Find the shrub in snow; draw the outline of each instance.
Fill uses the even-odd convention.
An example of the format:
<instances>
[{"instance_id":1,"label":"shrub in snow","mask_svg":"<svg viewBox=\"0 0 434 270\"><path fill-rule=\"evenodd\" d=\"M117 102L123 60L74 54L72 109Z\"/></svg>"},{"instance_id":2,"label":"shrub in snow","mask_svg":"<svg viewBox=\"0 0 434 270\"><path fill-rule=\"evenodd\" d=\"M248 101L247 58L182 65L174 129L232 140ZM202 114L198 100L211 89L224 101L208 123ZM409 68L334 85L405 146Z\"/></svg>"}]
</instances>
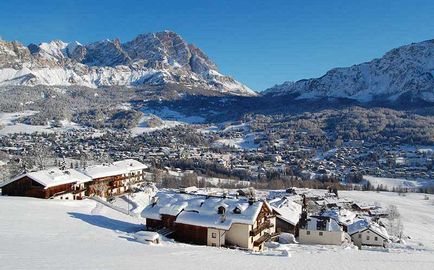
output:
<instances>
[{"instance_id":1,"label":"shrub in snow","mask_svg":"<svg viewBox=\"0 0 434 270\"><path fill-rule=\"evenodd\" d=\"M291 252L290 254L287 250L283 250L282 252L282 256L289 257L291 257Z\"/></svg>"},{"instance_id":2,"label":"shrub in snow","mask_svg":"<svg viewBox=\"0 0 434 270\"><path fill-rule=\"evenodd\" d=\"M278 238L279 242L279 243L284 244L298 243L295 238L293 234L287 233L281 233Z\"/></svg>"}]
</instances>

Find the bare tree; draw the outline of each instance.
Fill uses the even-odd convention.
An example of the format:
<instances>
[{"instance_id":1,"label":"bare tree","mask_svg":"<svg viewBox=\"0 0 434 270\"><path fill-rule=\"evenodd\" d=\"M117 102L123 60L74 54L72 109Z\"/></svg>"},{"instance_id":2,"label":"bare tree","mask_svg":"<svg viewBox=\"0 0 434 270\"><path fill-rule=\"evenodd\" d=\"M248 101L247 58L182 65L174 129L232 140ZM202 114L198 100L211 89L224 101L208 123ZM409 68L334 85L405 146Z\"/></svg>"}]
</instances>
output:
<instances>
[{"instance_id":1,"label":"bare tree","mask_svg":"<svg viewBox=\"0 0 434 270\"><path fill-rule=\"evenodd\" d=\"M50 159L54 157L53 156L51 149L46 145L39 143L38 143L34 145L34 146L30 153L30 154L33 158L34 162L38 169L42 170L46 168L49 163Z\"/></svg>"},{"instance_id":2,"label":"bare tree","mask_svg":"<svg viewBox=\"0 0 434 270\"><path fill-rule=\"evenodd\" d=\"M193 173L187 173L186 175L185 173L181 180L181 185L185 187L194 186L196 186L198 182L197 181L197 175Z\"/></svg>"},{"instance_id":3,"label":"bare tree","mask_svg":"<svg viewBox=\"0 0 434 270\"><path fill-rule=\"evenodd\" d=\"M400 240L402 240L404 227L401 218L401 216L396 205L390 205L388 209L388 214L389 232L391 235L396 237Z\"/></svg>"}]
</instances>

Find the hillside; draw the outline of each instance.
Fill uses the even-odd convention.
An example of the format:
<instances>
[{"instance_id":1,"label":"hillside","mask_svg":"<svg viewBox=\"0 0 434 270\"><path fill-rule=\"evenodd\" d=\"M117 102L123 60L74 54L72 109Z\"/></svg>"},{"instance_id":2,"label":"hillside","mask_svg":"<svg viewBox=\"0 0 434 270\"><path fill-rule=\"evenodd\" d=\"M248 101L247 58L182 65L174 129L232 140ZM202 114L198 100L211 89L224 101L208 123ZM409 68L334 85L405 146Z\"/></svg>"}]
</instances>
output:
<instances>
[{"instance_id":1,"label":"hillside","mask_svg":"<svg viewBox=\"0 0 434 270\"><path fill-rule=\"evenodd\" d=\"M294 82L287 82L267 89L264 93L271 96L288 95L296 95L298 99L312 99L324 97L335 98L346 98L362 102L395 102L403 101L407 103L412 102L434 102L434 39L407 45L393 49L380 58L368 62L346 67L335 68L330 70L320 78L306 79Z\"/></svg>"},{"instance_id":2,"label":"hillside","mask_svg":"<svg viewBox=\"0 0 434 270\"><path fill-rule=\"evenodd\" d=\"M405 232L412 237L412 244L420 243L420 249L393 249L388 252L370 251L361 251L340 247L312 246L300 246L296 244L282 245L277 249L261 254L229 249L190 245L164 241L159 245L149 245L137 242L132 238L132 233L142 228L141 221L115 211L91 200L75 201L58 201L13 197L0 197L0 212L9 218L0 220L0 253L4 258L0 267L6 269L60 269L77 269L77 265L84 269L119 269L119 264L126 269L165 269L169 268L188 269L238 269L242 268L255 269L284 269L290 265L297 268L316 269L320 264L322 269L342 269L350 267L354 269L432 269L434 265L432 249L434 245L432 237L432 206L428 205L429 201L424 201L421 194L410 194L404 199L393 193L353 192L345 192L345 196L353 196L358 199L371 200L387 205L393 201L398 207L403 216ZM282 256L282 251L286 249L288 256Z\"/></svg>"}]
</instances>

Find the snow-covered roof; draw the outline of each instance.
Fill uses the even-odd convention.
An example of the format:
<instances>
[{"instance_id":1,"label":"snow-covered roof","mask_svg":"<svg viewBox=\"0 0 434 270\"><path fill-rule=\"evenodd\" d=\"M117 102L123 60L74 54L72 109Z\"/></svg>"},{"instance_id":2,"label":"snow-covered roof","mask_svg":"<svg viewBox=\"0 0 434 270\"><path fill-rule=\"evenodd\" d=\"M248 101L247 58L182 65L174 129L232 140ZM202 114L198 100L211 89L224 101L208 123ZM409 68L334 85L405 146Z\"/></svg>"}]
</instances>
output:
<instances>
[{"instance_id":1,"label":"snow-covered roof","mask_svg":"<svg viewBox=\"0 0 434 270\"><path fill-rule=\"evenodd\" d=\"M360 219L347 226L347 228L348 234L352 235L356 233L361 232L368 229L377 234L385 239L389 239L389 236L386 229L378 224L374 222L370 222L364 219Z\"/></svg>"},{"instance_id":2,"label":"snow-covered roof","mask_svg":"<svg viewBox=\"0 0 434 270\"><path fill-rule=\"evenodd\" d=\"M302 210L302 206L301 205L297 203L287 199L286 197L281 197L283 198L277 198L269 201L269 203L272 209L277 213L279 218L293 225L296 225L299 221Z\"/></svg>"},{"instance_id":3,"label":"snow-covered roof","mask_svg":"<svg viewBox=\"0 0 434 270\"><path fill-rule=\"evenodd\" d=\"M367 210L379 208L378 207L377 205L364 202L354 202L353 205L355 205L359 208L363 210Z\"/></svg>"},{"instance_id":4,"label":"snow-covered roof","mask_svg":"<svg viewBox=\"0 0 434 270\"><path fill-rule=\"evenodd\" d=\"M333 219L330 218L326 220L326 225L324 231L336 232L340 232L343 231L340 225ZM307 225L306 229L309 230L315 231L318 230L317 226L317 222L319 222L323 221L322 219L315 217L309 217L307 221Z\"/></svg>"},{"instance_id":5,"label":"snow-covered roof","mask_svg":"<svg viewBox=\"0 0 434 270\"><path fill-rule=\"evenodd\" d=\"M195 195L164 191L159 193L155 196L158 198L156 205L150 204L142 211L141 216L144 218L148 218L160 220L162 215L168 215L177 216L176 223L186 224L205 227L210 227L220 229L229 230L233 223L249 224L252 225L256 219L263 205L263 202L257 201L250 205L246 198L242 198L238 199L232 198L208 197ZM225 209L225 214L219 214L218 209L222 207ZM233 212L236 208L240 209L238 213Z\"/></svg>"},{"instance_id":6,"label":"snow-covered roof","mask_svg":"<svg viewBox=\"0 0 434 270\"><path fill-rule=\"evenodd\" d=\"M364 230L369 227L369 223L367 220L363 219L359 219L357 220L351 224L350 223L347 227L347 230L348 234L352 235L353 234Z\"/></svg>"},{"instance_id":7,"label":"snow-covered roof","mask_svg":"<svg viewBox=\"0 0 434 270\"><path fill-rule=\"evenodd\" d=\"M80 169L81 172L94 179L99 178L111 176L124 174L125 172L126 171L118 167L113 164L103 164L101 165L95 165L87 167L84 169Z\"/></svg>"},{"instance_id":8,"label":"snow-covered roof","mask_svg":"<svg viewBox=\"0 0 434 270\"><path fill-rule=\"evenodd\" d=\"M342 224L346 224L345 225L353 223L354 219L356 218L356 214L353 212L349 210L345 209L332 208L326 210L321 213L321 216L328 217L329 217L333 219Z\"/></svg>"},{"instance_id":9,"label":"snow-covered roof","mask_svg":"<svg viewBox=\"0 0 434 270\"><path fill-rule=\"evenodd\" d=\"M133 171L140 170L147 168L147 166L140 162L132 159L127 159L125 160L119 161L112 163L90 166L84 169L80 170L83 173L93 178L93 179L111 176L125 174Z\"/></svg>"},{"instance_id":10,"label":"snow-covered roof","mask_svg":"<svg viewBox=\"0 0 434 270\"><path fill-rule=\"evenodd\" d=\"M40 171L27 173L26 176L39 183L47 188L64 184L73 183L77 183L75 182L82 183L87 182L93 180L88 176L83 174L78 171L73 169L67 170L61 170L58 168L52 168L50 169L42 170ZM23 176L19 177L20 178Z\"/></svg>"},{"instance_id":11,"label":"snow-covered roof","mask_svg":"<svg viewBox=\"0 0 434 270\"><path fill-rule=\"evenodd\" d=\"M127 159L119 161L112 163L116 166L122 169L124 169L130 171L130 172L133 171L147 169L148 167L148 166L136 160L132 159Z\"/></svg>"}]
</instances>

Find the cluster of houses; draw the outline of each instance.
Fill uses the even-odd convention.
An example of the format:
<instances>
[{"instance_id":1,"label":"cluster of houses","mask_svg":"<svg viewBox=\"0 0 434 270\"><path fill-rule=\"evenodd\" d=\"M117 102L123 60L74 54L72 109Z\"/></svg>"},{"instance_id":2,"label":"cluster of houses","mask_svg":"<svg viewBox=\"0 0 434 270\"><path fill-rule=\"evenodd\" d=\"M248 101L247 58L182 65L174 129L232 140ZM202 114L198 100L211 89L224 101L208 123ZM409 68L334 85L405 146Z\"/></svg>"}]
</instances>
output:
<instances>
[{"instance_id":1,"label":"cluster of houses","mask_svg":"<svg viewBox=\"0 0 434 270\"><path fill-rule=\"evenodd\" d=\"M146 207L140 215L146 219L146 225L148 230L159 232L164 235L173 237L177 241L201 245L233 247L256 251L263 250L265 242L273 239L277 239L281 233L290 233L297 237L299 244L339 245L353 243L358 247L367 246L385 247L389 241L388 233L384 227L374 221L380 211L378 206L366 208L361 204L354 203L346 199L340 199L328 193L324 197L301 192L300 194L289 193L271 194L272 198L257 200L251 195L243 196L245 192L238 192L234 194L202 194L194 189L183 189L178 191L170 190L159 191L153 199L151 204ZM307 210L308 204L315 204L320 211L313 213Z\"/></svg>"},{"instance_id":2,"label":"cluster of houses","mask_svg":"<svg viewBox=\"0 0 434 270\"><path fill-rule=\"evenodd\" d=\"M215 192L193 188L184 188L177 190L161 190L144 209L140 216L146 220L147 229L171 237L180 242L220 247L233 247L262 252L267 241L278 239L280 233L289 233L295 236L300 244L338 245L351 242L358 246L386 246L390 239L385 228L375 221L388 215L387 211L377 205L363 204L344 198L338 198L337 192L326 192L317 190L294 188L284 191L272 191L258 199L252 189L240 190L231 193ZM103 197L119 195L129 190L133 183L141 182L147 180L146 165L133 159L128 159L115 162L73 169L58 167L22 174L1 185L2 195L79 200L87 196L97 195Z\"/></svg>"},{"instance_id":3,"label":"cluster of houses","mask_svg":"<svg viewBox=\"0 0 434 270\"><path fill-rule=\"evenodd\" d=\"M155 230L160 230L166 235L171 234L175 240L188 243L221 247L221 246L242 248L250 250L260 251L264 249L265 242L276 236L275 231L275 216L269 204L265 201L257 201L252 198L248 198L244 197L240 198L216 195L192 194L173 192L159 192L151 204L144 209L140 216L146 219L146 225L148 229Z\"/></svg>"},{"instance_id":4,"label":"cluster of houses","mask_svg":"<svg viewBox=\"0 0 434 270\"><path fill-rule=\"evenodd\" d=\"M148 164L156 164L176 168L201 170L201 166L195 168L195 164L213 164L210 169L218 167L217 173L224 172L226 176L235 176L244 180L261 179L273 174L278 174L287 177L291 176L292 180L316 180L324 182L333 180L348 179L354 184L362 180L358 175L369 175L386 177L429 180L433 178L434 152L432 148L403 147L385 144L371 143L360 140L350 141L325 152L319 148L315 139L306 144L296 142L292 143L284 135L281 128L267 128L267 133L253 132L247 123L238 123L222 129L212 129L201 126L197 129L190 127L157 130L151 134L144 134L142 139L132 136L127 132L116 132L89 130L73 130L63 133L49 134L15 134L5 135L0 138L0 159L3 152L6 157L3 162L20 158L33 150L35 145L44 145L54 150L57 156L63 156L77 161L85 157L97 157L110 155L115 160L133 158ZM237 141L247 137L254 137L253 147L236 147L216 146L215 141ZM183 140L181 135L198 129L201 140L194 143ZM184 163L188 162L188 166L179 162Z\"/></svg>"},{"instance_id":5,"label":"cluster of houses","mask_svg":"<svg viewBox=\"0 0 434 270\"><path fill-rule=\"evenodd\" d=\"M1 186L2 195L13 196L23 196L50 199L48 198L53 198L69 200L79 200L87 196L97 195L102 197L106 197L121 194L128 190L129 184L143 181L145 174L146 165L138 161L131 159L127 159L116 162L91 166L79 169L71 169L55 167L38 171L25 173L14 178Z\"/></svg>"}]
</instances>

